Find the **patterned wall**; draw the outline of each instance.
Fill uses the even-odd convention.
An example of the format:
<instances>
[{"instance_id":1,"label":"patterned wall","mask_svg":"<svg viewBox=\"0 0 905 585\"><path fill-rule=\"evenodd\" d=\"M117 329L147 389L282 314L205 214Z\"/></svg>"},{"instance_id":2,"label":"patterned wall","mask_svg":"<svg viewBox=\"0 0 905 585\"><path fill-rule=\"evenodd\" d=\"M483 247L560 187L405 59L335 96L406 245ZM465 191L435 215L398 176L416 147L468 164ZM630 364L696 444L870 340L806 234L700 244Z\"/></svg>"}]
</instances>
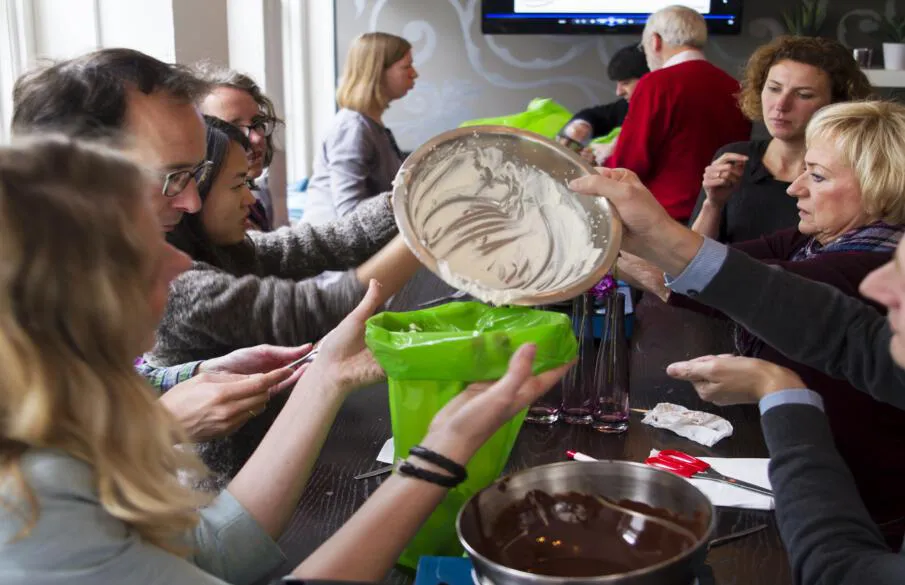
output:
<instances>
[{"instance_id":1,"label":"patterned wall","mask_svg":"<svg viewBox=\"0 0 905 585\"><path fill-rule=\"evenodd\" d=\"M412 92L389 109L384 120L395 133L403 149L411 149L436 134L467 120L519 111L534 97L551 97L573 110L614 99L613 88L604 71L610 55L621 47L638 39L632 36L483 36L480 29L480 0L336 0L336 40L340 70L350 41L361 32L378 30L401 35L413 43L415 64L420 75ZM712 37L707 52L712 61L737 76L753 48L784 32L780 14L793 0L746 0L742 35ZM872 46L878 55L881 41L877 32L876 19L882 13L895 13L894 0L821 0L828 5L828 19L824 34L834 36L850 47Z\"/></svg>"}]
</instances>

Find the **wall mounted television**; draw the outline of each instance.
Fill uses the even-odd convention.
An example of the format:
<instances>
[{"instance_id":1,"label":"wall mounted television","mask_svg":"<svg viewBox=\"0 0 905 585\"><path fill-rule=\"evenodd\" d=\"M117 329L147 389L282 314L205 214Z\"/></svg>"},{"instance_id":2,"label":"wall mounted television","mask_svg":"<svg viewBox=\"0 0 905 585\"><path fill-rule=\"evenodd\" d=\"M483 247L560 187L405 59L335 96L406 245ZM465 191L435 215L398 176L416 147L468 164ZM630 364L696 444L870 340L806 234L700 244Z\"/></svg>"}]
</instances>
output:
<instances>
[{"instance_id":1,"label":"wall mounted television","mask_svg":"<svg viewBox=\"0 0 905 585\"><path fill-rule=\"evenodd\" d=\"M737 34L741 33L742 7L744 0L687 0L678 2L674 0L482 0L482 33L487 34L640 34L649 15L664 7L675 4L686 5L702 13L707 21L709 32L713 34Z\"/></svg>"}]
</instances>

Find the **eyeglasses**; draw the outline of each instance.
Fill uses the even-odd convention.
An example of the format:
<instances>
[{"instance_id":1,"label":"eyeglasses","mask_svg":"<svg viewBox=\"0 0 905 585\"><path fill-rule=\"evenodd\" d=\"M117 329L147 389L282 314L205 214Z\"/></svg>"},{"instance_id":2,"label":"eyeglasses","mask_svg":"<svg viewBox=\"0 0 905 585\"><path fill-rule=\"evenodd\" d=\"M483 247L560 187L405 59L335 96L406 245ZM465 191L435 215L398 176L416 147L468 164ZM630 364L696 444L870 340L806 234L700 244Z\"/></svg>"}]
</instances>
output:
<instances>
[{"instance_id":1,"label":"eyeglasses","mask_svg":"<svg viewBox=\"0 0 905 585\"><path fill-rule=\"evenodd\" d=\"M172 198L178 196L186 187L191 179L194 178L197 184L203 181L208 177L213 162L206 159L191 169L178 170L166 174L162 193L165 197Z\"/></svg>"},{"instance_id":2,"label":"eyeglasses","mask_svg":"<svg viewBox=\"0 0 905 585\"><path fill-rule=\"evenodd\" d=\"M266 137L271 136L275 129L275 123L274 119L267 117L258 117L252 119L251 124L247 125L236 125L248 138L252 131Z\"/></svg>"}]
</instances>

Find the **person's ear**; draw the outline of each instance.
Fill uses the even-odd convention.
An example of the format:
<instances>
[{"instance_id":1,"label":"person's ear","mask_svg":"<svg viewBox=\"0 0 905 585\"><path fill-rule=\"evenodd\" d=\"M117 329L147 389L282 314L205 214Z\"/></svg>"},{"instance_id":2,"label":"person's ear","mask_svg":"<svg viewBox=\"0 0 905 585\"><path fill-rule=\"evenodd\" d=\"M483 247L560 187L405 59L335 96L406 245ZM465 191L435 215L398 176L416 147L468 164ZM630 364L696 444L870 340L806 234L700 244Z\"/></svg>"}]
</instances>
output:
<instances>
[{"instance_id":1,"label":"person's ear","mask_svg":"<svg viewBox=\"0 0 905 585\"><path fill-rule=\"evenodd\" d=\"M653 48L656 53L661 52L663 47L663 40L661 36L657 33L653 33L651 39L651 43Z\"/></svg>"}]
</instances>

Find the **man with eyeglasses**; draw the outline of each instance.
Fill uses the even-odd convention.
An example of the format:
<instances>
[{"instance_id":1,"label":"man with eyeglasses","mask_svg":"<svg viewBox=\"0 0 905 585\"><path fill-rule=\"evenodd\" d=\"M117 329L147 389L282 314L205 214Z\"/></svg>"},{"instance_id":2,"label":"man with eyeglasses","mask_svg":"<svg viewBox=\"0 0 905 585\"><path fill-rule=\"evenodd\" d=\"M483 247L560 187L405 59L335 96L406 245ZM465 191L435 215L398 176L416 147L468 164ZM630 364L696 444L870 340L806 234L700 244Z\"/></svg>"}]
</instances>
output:
<instances>
[{"instance_id":1,"label":"man with eyeglasses","mask_svg":"<svg viewBox=\"0 0 905 585\"><path fill-rule=\"evenodd\" d=\"M240 72L205 62L194 66L192 72L208 84L209 93L200 100L200 108L203 114L221 119L239 128L248 137L250 144L248 177L251 181L250 186L263 212L264 218L251 218L262 231L276 224L268 170L274 154L273 134L279 120L272 102L252 78ZM276 188L278 194L285 189ZM256 215L254 206L251 215Z\"/></svg>"},{"instance_id":2,"label":"man with eyeglasses","mask_svg":"<svg viewBox=\"0 0 905 585\"><path fill-rule=\"evenodd\" d=\"M692 8L676 5L661 9L650 16L645 25L641 44L650 72L640 80L634 90L615 150L605 163L607 167L632 169L674 219L685 221L691 216L700 190L702 174L716 150L730 143L750 139L751 125L737 104L736 96L740 88L737 80L707 61L703 51L707 38L707 25L703 16Z\"/></svg>"},{"instance_id":3,"label":"man with eyeglasses","mask_svg":"<svg viewBox=\"0 0 905 585\"><path fill-rule=\"evenodd\" d=\"M14 86L13 131L17 133L62 132L78 138L105 140L130 153L160 177L152 198L154 207L164 231L169 232L179 224L184 214L198 212L202 207L196 184L210 171L211 162L206 161L206 130L196 104L208 91L208 86L183 67L164 63L138 51L117 48L101 50L24 74ZM183 425L191 438L198 441L230 433L249 420L249 408L239 408L251 395L268 391L259 378L247 376L280 368L302 355L297 349L259 346L236 351L224 357L160 370L139 364L138 368L163 395L161 400ZM171 247L172 264L185 264L184 254Z\"/></svg>"}]
</instances>

